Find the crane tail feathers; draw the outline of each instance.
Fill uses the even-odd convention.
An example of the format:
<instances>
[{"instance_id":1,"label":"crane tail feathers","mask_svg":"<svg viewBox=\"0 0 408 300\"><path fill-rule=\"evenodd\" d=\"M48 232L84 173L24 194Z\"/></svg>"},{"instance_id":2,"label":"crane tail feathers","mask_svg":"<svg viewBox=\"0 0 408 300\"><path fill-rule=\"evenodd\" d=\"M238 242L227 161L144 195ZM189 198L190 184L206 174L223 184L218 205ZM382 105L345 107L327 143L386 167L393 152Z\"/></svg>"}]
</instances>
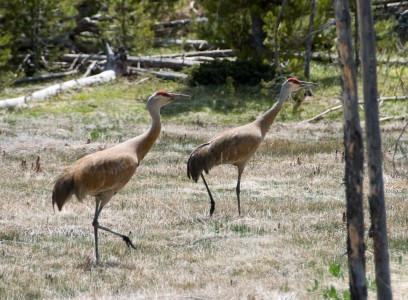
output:
<instances>
[{"instance_id":1,"label":"crane tail feathers","mask_svg":"<svg viewBox=\"0 0 408 300\"><path fill-rule=\"evenodd\" d=\"M65 172L59 177L58 177L54 185L54 187L52 193L52 204L54 209L55 203L57 206L59 211L61 211L65 203L71 198L75 191L75 184L73 176L67 172Z\"/></svg>"},{"instance_id":2,"label":"crane tail feathers","mask_svg":"<svg viewBox=\"0 0 408 300\"><path fill-rule=\"evenodd\" d=\"M210 144L206 143L196 148L191 154L188 160L187 165L187 174L188 178L193 179L196 183L203 171L208 175L209 170L213 167L212 158L209 154L208 147L204 147Z\"/></svg>"}]
</instances>

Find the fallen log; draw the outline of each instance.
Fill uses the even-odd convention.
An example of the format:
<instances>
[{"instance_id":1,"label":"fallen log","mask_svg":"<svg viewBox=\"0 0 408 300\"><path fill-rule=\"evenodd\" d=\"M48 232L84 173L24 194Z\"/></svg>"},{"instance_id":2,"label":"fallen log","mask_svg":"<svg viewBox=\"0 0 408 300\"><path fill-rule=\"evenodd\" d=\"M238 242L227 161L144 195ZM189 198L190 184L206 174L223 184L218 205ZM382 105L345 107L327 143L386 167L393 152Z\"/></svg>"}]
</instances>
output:
<instances>
[{"instance_id":1,"label":"fallen log","mask_svg":"<svg viewBox=\"0 0 408 300\"><path fill-rule=\"evenodd\" d=\"M161 58L149 58L139 57L141 58L129 56L128 59L130 65L135 66L146 68L167 68L175 70L180 70L186 67L191 67L198 64L200 63L196 61L191 61L179 59Z\"/></svg>"},{"instance_id":2,"label":"fallen log","mask_svg":"<svg viewBox=\"0 0 408 300\"><path fill-rule=\"evenodd\" d=\"M138 57L132 56L127 57L127 61L129 65L138 67L147 68L167 68L175 70L180 70L186 67L191 67L200 63L195 61L189 61L180 59L162 58ZM64 54L61 59L69 62L75 60L80 54ZM91 57L94 60L106 60L106 55L95 55ZM81 54L81 58L85 58L90 55Z\"/></svg>"},{"instance_id":3,"label":"fallen log","mask_svg":"<svg viewBox=\"0 0 408 300\"><path fill-rule=\"evenodd\" d=\"M208 50L213 47L205 40L197 40L185 39L187 40L181 39L156 39L154 43L155 46L158 47L180 46L184 46L186 48L193 48L199 50Z\"/></svg>"},{"instance_id":4,"label":"fallen log","mask_svg":"<svg viewBox=\"0 0 408 300\"><path fill-rule=\"evenodd\" d=\"M30 83L35 82L48 80L61 78L72 75L73 75L79 72L75 69L69 71L57 73L41 75L33 77L24 77L15 81L14 84L26 83Z\"/></svg>"},{"instance_id":5,"label":"fallen log","mask_svg":"<svg viewBox=\"0 0 408 300\"><path fill-rule=\"evenodd\" d=\"M187 75L182 73L178 73L162 71L154 71L146 69L138 68L131 68L131 71L136 73L143 74L147 74L145 73L151 74L159 78L161 78L171 80L182 80L187 78L188 77Z\"/></svg>"},{"instance_id":6,"label":"fallen log","mask_svg":"<svg viewBox=\"0 0 408 300\"><path fill-rule=\"evenodd\" d=\"M84 78L89 76L89 75L98 63L99 62L95 60L94 59L88 67L86 71L82 77Z\"/></svg>"},{"instance_id":7,"label":"fallen log","mask_svg":"<svg viewBox=\"0 0 408 300\"><path fill-rule=\"evenodd\" d=\"M172 27L177 26L188 25L192 23L198 23L207 22L208 20L208 18L204 17L199 17L201 18L191 19L185 19L169 21L159 22L155 22L154 25L156 27Z\"/></svg>"},{"instance_id":8,"label":"fallen log","mask_svg":"<svg viewBox=\"0 0 408 300\"><path fill-rule=\"evenodd\" d=\"M117 75L121 75L125 74L127 67L126 55L124 51L113 52L108 42L104 40L105 51L106 55L104 58L106 61L104 71L96 75L68 81L50 86L27 95L15 98L0 101L0 108L10 108L39 100L45 99L45 98L56 95L63 91L74 88L107 82L115 79Z\"/></svg>"},{"instance_id":9,"label":"fallen log","mask_svg":"<svg viewBox=\"0 0 408 300\"><path fill-rule=\"evenodd\" d=\"M28 103L44 99L58 94L61 92L69 89L81 87L105 82L110 81L116 78L115 72L112 70L108 70L99 74L92 76L84 78L76 79L53 85L32 93L27 95L15 98L0 101L0 108L10 108L14 107Z\"/></svg>"},{"instance_id":10,"label":"fallen log","mask_svg":"<svg viewBox=\"0 0 408 300\"><path fill-rule=\"evenodd\" d=\"M187 52L183 53L167 54L153 55L149 56L145 56L142 58L166 58L187 57L194 57L199 56L215 58L234 57L235 55L232 49L221 49L216 50L209 50L203 51Z\"/></svg>"}]
</instances>

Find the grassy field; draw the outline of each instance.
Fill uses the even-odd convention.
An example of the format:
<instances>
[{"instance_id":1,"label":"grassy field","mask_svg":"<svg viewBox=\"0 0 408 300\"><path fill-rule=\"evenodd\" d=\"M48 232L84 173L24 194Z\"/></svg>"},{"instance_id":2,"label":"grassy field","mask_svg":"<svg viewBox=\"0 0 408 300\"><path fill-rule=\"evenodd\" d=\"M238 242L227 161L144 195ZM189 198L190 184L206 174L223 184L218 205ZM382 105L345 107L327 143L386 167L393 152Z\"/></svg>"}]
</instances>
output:
<instances>
[{"instance_id":1,"label":"grassy field","mask_svg":"<svg viewBox=\"0 0 408 300\"><path fill-rule=\"evenodd\" d=\"M187 87L180 83L163 82L154 79L138 85L127 79L64 94L17 111L0 111L0 299L49 299L64 298L87 299L300 299L347 298L348 278L346 248L346 226L342 218L345 207L344 166L341 155L343 144L341 110L333 112L317 123L299 123L338 102L340 87L336 67L313 70L320 84L313 98L306 100L295 113L291 101L287 102L257 153L248 165L243 175L241 187L241 218L237 213L235 190L236 170L231 166L216 167L206 176L216 202L215 215L209 218L209 201L203 182L194 183L186 177L186 162L192 149L225 128L247 123L271 106L279 91L278 83L258 88L202 87ZM110 146L144 132L150 125L150 117L145 109L145 99L159 87L192 94L192 100L175 103L162 109L162 134L127 186L116 195L101 213L100 224L129 235L138 248L130 251L118 237L102 233L99 242L102 265L94 264L92 219L94 211L94 200L88 197L82 204L73 198L61 212L52 212L51 193L54 180L64 166L87 154ZM395 143L406 121L382 123L384 174L393 291L395 299L406 299L408 292L408 162L397 158L397 171L392 167ZM380 68L380 95L402 94L398 77L389 70ZM375 298L375 278L372 243L366 236L367 279L370 298ZM381 116L403 115L408 113L406 100L381 105ZM28 92L37 86L2 91L1 99ZM40 171L35 171L35 161L40 157ZM369 216L366 204L365 221L368 230ZM407 133L403 137L406 149Z\"/></svg>"}]
</instances>

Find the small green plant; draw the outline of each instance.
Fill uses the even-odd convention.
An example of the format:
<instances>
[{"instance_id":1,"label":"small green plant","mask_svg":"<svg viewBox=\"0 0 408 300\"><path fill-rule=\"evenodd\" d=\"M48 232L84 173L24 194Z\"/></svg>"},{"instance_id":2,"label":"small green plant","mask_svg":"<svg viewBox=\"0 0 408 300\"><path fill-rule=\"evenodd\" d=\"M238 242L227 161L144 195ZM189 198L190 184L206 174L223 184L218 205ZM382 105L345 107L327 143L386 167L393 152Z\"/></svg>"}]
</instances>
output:
<instances>
[{"instance_id":1,"label":"small green plant","mask_svg":"<svg viewBox=\"0 0 408 300\"><path fill-rule=\"evenodd\" d=\"M106 138L107 128L105 128L97 126L97 127L92 130L90 136L91 134L91 139L92 141L96 141L104 138L105 136Z\"/></svg>"},{"instance_id":2,"label":"small green plant","mask_svg":"<svg viewBox=\"0 0 408 300\"><path fill-rule=\"evenodd\" d=\"M3 118L3 122L11 126L15 126L17 122L15 118L13 118L9 115L7 115L7 116Z\"/></svg>"},{"instance_id":3,"label":"small green plant","mask_svg":"<svg viewBox=\"0 0 408 300\"><path fill-rule=\"evenodd\" d=\"M332 285L331 284L330 288L326 288L324 292L324 298L327 299L340 299L337 289Z\"/></svg>"},{"instance_id":4,"label":"small green plant","mask_svg":"<svg viewBox=\"0 0 408 300\"><path fill-rule=\"evenodd\" d=\"M234 233L239 233L241 237L242 236L245 235L251 232L251 230L249 226L243 223L239 223L241 224L232 224L230 227L231 231L236 232Z\"/></svg>"},{"instance_id":5,"label":"small green plant","mask_svg":"<svg viewBox=\"0 0 408 300\"><path fill-rule=\"evenodd\" d=\"M367 287L369 290L376 291L377 289L377 287L376 282L374 277L374 279L370 277L368 277L367 280Z\"/></svg>"},{"instance_id":6,"label":"small green plant","mask_svg":"<svg viewBox=\"0 0 408 300\"><path fill-rule=\"evenodd\" d=\"M19 240L20 236L19 232L15 231L11 230L13 231L0 232L0 241L15 241Z\"/></svg>"},{"instance_id":7,"label":"small green plant","mask_svg":"<svg viewBox=\"0 0 408 300\"><path fill-rule=\"evenodd\" d=\"M215 221L214 224L214 231L215 233L219 233L221 231L219 230L223 228L223 224L221 222L217 221Z\"/></svg>"},{"instance_id":8,"label":"small green plant","mask_svg":"<svg viewBox=\"0 0 408 300\"><path fill-rule=\"evenodd\" d=\"M336 263L332 263L334 264L330 264L329 269L330 274L337 278L341 278L344 279L343 273L341 267L341 265Z\"/></svg>"},{"instance_id":9,"label":"small green plant","mask_svg":"<svg viewBox=\"0 0 408 300\"><path fill-rule=\"evenodd\" d=\"M350 294L349 290L338 291L335 286L331 285L330 288L326 288L326 289L324 292L324 298L327 299L345 300L349 300L350 298Z\"/></svg>"},{"instance_id":10,"label":"small green plant","mask_svg":"<svg viewBox=\"0 0 408 300\"><path fill-rule=\"evenodd\" d=\"M317 279L314 279L314 283L312 287L313 288L308 288L307 291L309 292L313 292L317 291L317 290L319 287L319 283Z\"/></svg>"}]
</instances>

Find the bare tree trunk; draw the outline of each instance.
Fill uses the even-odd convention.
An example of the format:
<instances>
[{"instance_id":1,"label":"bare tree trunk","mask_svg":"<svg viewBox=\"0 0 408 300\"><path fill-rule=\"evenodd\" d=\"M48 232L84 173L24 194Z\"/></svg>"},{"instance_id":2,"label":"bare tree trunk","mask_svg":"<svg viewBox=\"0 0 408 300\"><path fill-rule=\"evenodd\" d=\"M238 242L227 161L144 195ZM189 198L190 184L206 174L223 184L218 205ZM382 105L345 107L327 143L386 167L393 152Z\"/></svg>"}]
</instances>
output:
<instances>
[{"instance_id":1,"label":"bare tree trunk","mask_svg":"<svg viewBox=\"0 0 408 300\"><path fill-rule=\"evenodd\" d=\"M392 294L390 278L388 244L384 190L382 171L381 134L380 134L377 84L376 61L375 36L371 5L371 0L357 0L357 9L359 20L359 37L361 42L361 57L363 84L366 138L367 142L369 189L368 197L370 209L371 223L371 229L374 245L374 254L376 275L377 293L377 299L392 299Z\"/></svg>"},{"instance_id":2,"label":"bare tree trunk","mask_svg":"<svg viewBox=\"0 0 408 300\"><path fill-rule=\"evenodd\" d=\"M278 34L279 26L281 21L281 17L285 8L287 4L288 0L283 0L280 10L276 18L275 25L274 45L275 56L274 59L274 66L275 70L277 70L279 66L279 51Z\"/></svg>"},{"instance_id":3,"label":"bare tree trunk","mask_svg":"<svg viewBox=\"0 0 408 300\"><path fill-rule=\"evenodd\" d=\"M316 0L311 0L311 13L310 15L308 29L306 43L306 49L305 66L304 73L307 81L311 80L310 79L310 70L311 52L313 36L312 32L313 32L314 23Z\"/></svg>"},{"instance_id":4,"label":"bare tree trunk","mask_svg":"<svg viewBox=\"0 0 408 300\"><path fill-rule=\"evenodd\" d=\"M367 292L365 270L365 256L363 198L363 172L364 152L362 134L358 110L358 100L356 66L353 58L353 54L350 12L348 0L333 0L334 9L336 20L336 26L341 73L342 85L342 99L344 119L345 175L347 210L347 246L349 277L349 284L351 299L367 299Z\"/></svg>"},{"instance_id":5,"label":"bare tree trunk","mask_svg":"<svg viewBox=\"0 0 408 300\"><path fill-rule=\"evenodd\" d=\"M257 56L257 60L261 61L264 56L265 50L263 42L265 37L264 32L262 28L263 26L263 22L261 16L259 12L252 12L251 14L252 26L252 32L254 45Z\"/></svg>"},{"instance_id":6,"label":"bare tree trunk","mask_svg":"<svg viewBox=\"0 0 408 300\"><path fill-rule=\"evenodd\" d=\"M360 64L359 49L359 41L358 36L359 26L359 22L358 18L357 11L355 13L355 24L354 22L355 28L355 60L357 69L357 71Z\"/></svg>"}]
</instances>

